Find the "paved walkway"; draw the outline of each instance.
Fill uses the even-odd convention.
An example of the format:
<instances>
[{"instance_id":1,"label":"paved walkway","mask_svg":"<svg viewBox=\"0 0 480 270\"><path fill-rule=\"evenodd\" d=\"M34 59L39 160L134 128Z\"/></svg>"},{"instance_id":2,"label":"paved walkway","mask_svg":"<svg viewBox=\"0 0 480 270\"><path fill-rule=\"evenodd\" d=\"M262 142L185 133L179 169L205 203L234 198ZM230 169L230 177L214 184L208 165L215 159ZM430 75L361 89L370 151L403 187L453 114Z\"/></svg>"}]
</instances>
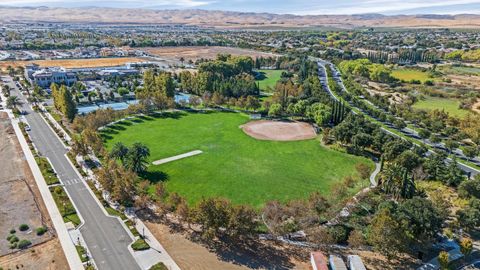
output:
<instances>
[{"instance_id":1,"label":"paved walkway","mask_svg":"<svg viewBox=\"0 0 480 270\"><path fill-rule=\"evenodd\" d=\"M40 192L45 205L52 221L52 223L56 231L61 245L71 270L79 270L84 269L83 265L79 257L73 242L71 240L65 224L61 215L49 190L45 180L24 137L20 128L18 119L14 119L14 117L10 110L6 111L12 121L12 125L15 131L16 135L24 153L33 175Z\"/></svg>"},{"instance_id":2,"label":"paved walkway","mask_svg":"<svg viewBox=\"0 0 480 270\"><path fill-rule=\"evenodd\" d=\"M379 162L375 162L375 169L372 174L371 173L369 180L370 178L371 187L376 187L378 184L377 180L376 182L376 177L380 172L381 168L381 164Z\"/></svg>"},{"instance_id":3,"label":"paved walkway","mask_svg":"<svg viewBox=\"0 0 480 270\"><path fill-rule=\"evenodd\" d=\"M154 165L158 165L181 159L197 155L204 153L200 150L195 150L193 151L178 155L167 158L162 159L152 162Z\"/></svg>"}]
</instances>

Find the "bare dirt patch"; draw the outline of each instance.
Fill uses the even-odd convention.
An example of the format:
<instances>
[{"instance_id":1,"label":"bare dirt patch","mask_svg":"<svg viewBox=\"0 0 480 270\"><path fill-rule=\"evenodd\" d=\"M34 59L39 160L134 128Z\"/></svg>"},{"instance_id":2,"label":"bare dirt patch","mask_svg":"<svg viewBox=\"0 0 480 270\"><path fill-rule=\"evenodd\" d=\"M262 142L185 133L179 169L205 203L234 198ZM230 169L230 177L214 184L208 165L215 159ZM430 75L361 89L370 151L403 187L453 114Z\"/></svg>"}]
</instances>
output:
<instances>
[{"instance_id":1,"label":"bare dirt patch","mask_svg":"<svg viewBox=\"0 0 480 270\"><path fill-rule=\"evenodd\" d=\"M472 105L472 110L478 113L480 113L480 99L477 99L477 102Z\"/></svg>"},{"instance_id":2,"label":"bare dirt patch","mask_svg":"<svg viewBox=\"0 0 480 270\"><path fill-rule=\"evenodd\" d=\"M249 56L253 58L260 57L273 57L278 56L274 54L245 49L228 47L212 46L191 46L186 47L168 47L148 48L144 49L151 54L170 60L174 60L178 61L182 56L186 61L190 60L194 61L201 58L210 59L214 59L219 54L230 54L236 56L242 55Z\"/></svg>"},{"instance_id":3,"label":"bare dirt patch","mask_svg":"<svg viewBox=\"0 0 480 270\"><path fill-rule=\"evenodd\" d=\"M58 239L54 238L54 230L48 213L29 167L9 119L6 113L0 113L0 164L4 165L0 171L0 256L8 254L11 255L0 257L0 268L9 269L6 265L15 260L15 256L25 253L31 253L35 246L39 245L43 245L47 243L59 246ZM30 241L34 247L28 248L27 250L20 252L16 249L10 249L9 243L6 239L9 235L11 229L16 229L15 235L21 240L25 239ZM31 264L31 267L25 269L51 269L48 267L38 267L39 264L50 265L52 259L46 258L42 258L37 255L32 257L32 261L22 259L18 261L24 265ZM56 248L49 253L58 261L66 260L61 248ZM44 226L49 230L44 235L40 236L36 235L35 229ZM18 229L21 224L27 224L29 229L23 232Z\"/></svg>"},{"instance_id":4,"label":"bare dirt patch","mask_svg":"<svg viewBox=\"0 0 480 270\"><path fill-rule=\"evenodd\" d=\"M240 245L237 243L229 245L213 245L210 249L200 244L189 239L188 233L182 230L176 231L167 225L160 223L146 222L147 226L157 239L164 247L172 257L182 270L235 270L258 269L297 269L305 270L310 269L308 262L308 252L302 253L305 257L300 259L292 255L293 252L286 247L260 243L249 245Z\"/></svg>"},{"instance_id":5,"label":"bare dirt patch","mask_svg":"<svg viewBox=\"0 0 480 270\"><path fill-rule=\"evenodd\" d=\"M67 260L63 254L61 246L57 238L38 245L31 248L1 257L0 258L0 267L6 270L9 269L35 270L40 269L46 269L65 270L69 269Z\"/></svg>"},{"instance_id":6,"label":"bare dirt patch","mask_svg":"<svg viewBox=\"0 0 480 270\"><path fill-rule=\"evenodd\" d=\"M306 140L315 138L317 135L314 129L310 124L302 122L271 121L267 120L260 120L258 121L253 121L241 126L242 130L248 135L256 139L262 140L283 141L291 141Z\"/></svg>"},{"instance_id":7,"label":"bare dirt patch","mask_svg":"<svg viewBox=\"0 0 480 270\"><path fill-rule=\"evenodd\" d=\"M0 61L0 69L5 71L8 66L16 67L23 66L34 63L44 67L58 66L66 68L84 68L107 67L120 66L126 63L131 62L145 62L146 60L141 58L133 57L124 57L120 58L105 58L83 59L72 59L50 60L44 60L22 61Z\"/></svg>"}]
</instances>

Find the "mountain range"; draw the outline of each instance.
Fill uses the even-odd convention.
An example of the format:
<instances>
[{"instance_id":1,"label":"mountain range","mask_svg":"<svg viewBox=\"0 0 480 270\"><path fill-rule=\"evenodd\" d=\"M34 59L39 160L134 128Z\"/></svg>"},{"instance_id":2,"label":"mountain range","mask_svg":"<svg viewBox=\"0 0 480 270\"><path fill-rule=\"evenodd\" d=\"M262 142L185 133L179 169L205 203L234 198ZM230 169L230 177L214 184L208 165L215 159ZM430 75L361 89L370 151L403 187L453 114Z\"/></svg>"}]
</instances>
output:
<instances>
[{"instance_id":1,"label":"mountain range","mask_svg":"<svg viewBox=\"0 0 480 270\"><path fill-rule=\"evenodd\" d=\"M195 9L185 10L166 10L119 8L91 7L68 8L40 7L0 7L0 23L34 22L79 23L126 24L178 24L193 25L205 27L246 29L256 28L269 29L267 28L327 27L348 28L377 27L422 28L480 28L480 15L465 14L453 15L393 15L389 16L378 14L346 15L308 15L302 16L298 15L263 13L220 11L215 11Z\"/></svg>"}]
</instances>

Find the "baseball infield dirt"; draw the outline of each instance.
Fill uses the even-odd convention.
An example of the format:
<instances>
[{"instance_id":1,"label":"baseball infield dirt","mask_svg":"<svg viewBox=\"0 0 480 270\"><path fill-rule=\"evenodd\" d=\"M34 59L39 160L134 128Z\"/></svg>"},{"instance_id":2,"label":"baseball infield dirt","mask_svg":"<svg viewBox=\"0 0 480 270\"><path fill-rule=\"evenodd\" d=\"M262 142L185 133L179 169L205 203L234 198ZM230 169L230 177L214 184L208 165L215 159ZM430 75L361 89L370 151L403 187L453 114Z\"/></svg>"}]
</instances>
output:
<instances>
[{"instance_id":1,"label":"baseball infield dirt","mask_svg":"<svg viewBox=\"0 0 480 270\"><path fill-rule=\"evenodd\" d=\"M314 129L310 124L302 122L273 121L267 120L260 120L258 121L253 121L241 126L242 130L248 135L256 139L262 140L283 141L291 141L306 140L315 138L317 135Z\"/></svg>"}]
</instances>

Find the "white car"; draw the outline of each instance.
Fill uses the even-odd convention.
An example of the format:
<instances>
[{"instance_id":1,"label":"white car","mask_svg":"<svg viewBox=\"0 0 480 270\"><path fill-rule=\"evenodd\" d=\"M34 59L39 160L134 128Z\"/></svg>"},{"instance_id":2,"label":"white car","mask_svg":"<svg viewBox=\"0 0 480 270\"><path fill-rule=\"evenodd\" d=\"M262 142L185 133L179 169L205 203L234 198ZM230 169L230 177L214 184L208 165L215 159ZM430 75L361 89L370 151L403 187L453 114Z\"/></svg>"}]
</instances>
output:
<instances>
[{"instance_id":1,"label":"white car","mask_svg":"<svg viewBox=\"0 0 480 270\"><path fill-rule=\"evenodd\" d=\"M31 131L31 130L30 126L26 126L25 129L25 131Z\"/></svg>"}]
</instances>

